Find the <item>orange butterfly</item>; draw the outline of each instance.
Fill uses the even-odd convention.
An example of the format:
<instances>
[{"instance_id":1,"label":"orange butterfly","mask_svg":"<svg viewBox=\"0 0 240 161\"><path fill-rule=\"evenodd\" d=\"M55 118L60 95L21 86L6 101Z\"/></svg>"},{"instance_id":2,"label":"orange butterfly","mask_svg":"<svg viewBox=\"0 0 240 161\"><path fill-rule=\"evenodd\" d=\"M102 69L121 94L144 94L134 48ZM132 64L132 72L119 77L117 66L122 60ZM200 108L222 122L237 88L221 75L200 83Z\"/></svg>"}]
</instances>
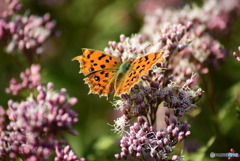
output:
<instances>
[{"instance_id":1,"label":"orange butterfly","mask_svg":"<svg viewBox=\"0 0 240 161\"><path fill-rule=\"evenodd\" d=\"M158 62L162 62L166 60L163 57L163 52L157 52L148 54L136 59L132 62L122 62L117 58L111 55L107 54L103 52L90 49L83 49L83 55L77 56L71 60L78 60L80 63L80 73L84 73L83 74L88 77L84 79L86 84L88 84L90 88L89 94L92 93L99 94L99 96L107 96L109 97L111 93L114 93L114 96L120 96L121 94L128 93L133 85L138 83L143 75L147 75L152 66Z\"/></svg>"}]
</instances>

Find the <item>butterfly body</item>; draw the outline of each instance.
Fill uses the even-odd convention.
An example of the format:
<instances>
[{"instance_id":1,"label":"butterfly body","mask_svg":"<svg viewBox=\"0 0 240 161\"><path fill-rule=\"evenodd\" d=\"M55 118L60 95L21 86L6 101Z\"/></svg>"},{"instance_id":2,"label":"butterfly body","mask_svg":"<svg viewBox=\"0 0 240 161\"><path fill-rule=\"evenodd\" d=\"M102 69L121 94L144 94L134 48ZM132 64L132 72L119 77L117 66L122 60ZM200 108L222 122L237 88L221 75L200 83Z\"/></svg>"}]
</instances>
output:
<instances>
[{"instance_id":1,"label":"butterfly body","mask_svg":"<svg viewBox=\"0 0 240 161\"><path fill-rule=\"evenodd\" d=\"M91 49L83 49L83 55L78 56L72 59L80 61L80 72L87 76L84 80L89 85L90 89L90 93L95 93L101 96L110 96L113 92L115 96L119 96L124 93L128 93L132 86L137 83L141 80L141 76L147 75L152 66L158 62L164 61L164 58L162 56L162 52L158 52L145 55L131 62L130 61L122 62L117 58L109 54L100 51L96 51Z\"/></svg>"},{"instance_id":2,"label":"butterfly body","mask_svg":"<svg viewBox=\"0 0 240 161\"><path fill-rule=\"evenodd\" d=\"M128 62L124 62L126 63L121 64L118 69L116 74L121 74L127 72L131 66L132 65Z\"/></svg>"}]
</instances>

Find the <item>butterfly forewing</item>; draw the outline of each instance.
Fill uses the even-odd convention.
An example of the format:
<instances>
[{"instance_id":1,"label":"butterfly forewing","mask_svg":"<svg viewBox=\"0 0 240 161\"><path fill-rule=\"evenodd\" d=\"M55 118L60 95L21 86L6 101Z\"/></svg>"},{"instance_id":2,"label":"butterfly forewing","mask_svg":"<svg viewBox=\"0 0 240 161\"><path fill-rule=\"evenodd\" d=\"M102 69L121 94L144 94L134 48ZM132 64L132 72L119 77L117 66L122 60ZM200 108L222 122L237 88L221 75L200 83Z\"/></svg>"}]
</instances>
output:
<instances>
[{"instance_id":1,"label":"butterfly forewing","mask_svg":"<svg viewBox=\"0 0 240 161\"><path fill-rule=\"evenodd\" d=\"M108 70L116 70L120 63L120 61L114 57L110 55L103 52L90 49L83 49L83 55L78 56L72 59L75 60L79 60L80 64L80 72L84 74L84 75L88 75L97 71Z\"/></svg>"},{"instance_id":2,"label":"butterfly forewing","mask_svg":"<svg viewBox=\"0 0 240 161\"><path fill-rule=\"evenodd\" d=\"M145 55L137 59L131 63L131 66L127 73L126 73L117 86L117 88L115 92L115 95L118 96L124 93L129 93L129 91L134 84L138 83L143 75L147 75L152 66L158 62L163 62L164 60L164 58L162 56L163 53L161 52L155 52L157 53L153 53Z\"/></svg>"}]
</instances>

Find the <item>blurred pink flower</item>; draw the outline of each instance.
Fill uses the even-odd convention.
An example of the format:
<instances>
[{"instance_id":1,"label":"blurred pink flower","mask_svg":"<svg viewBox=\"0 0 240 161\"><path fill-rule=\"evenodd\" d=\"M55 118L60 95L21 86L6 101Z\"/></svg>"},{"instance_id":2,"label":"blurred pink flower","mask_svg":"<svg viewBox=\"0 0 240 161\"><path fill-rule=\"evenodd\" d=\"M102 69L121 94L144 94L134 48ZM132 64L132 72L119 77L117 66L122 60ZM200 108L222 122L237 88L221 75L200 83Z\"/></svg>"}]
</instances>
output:
<instances>
[{"instance_id":1,"label":"blurred pink flower","mask_svg":"<svg viewBox=\"0 0 240 161\"><path fill-rule=\"evenodd\" d=\"M141 0L138 5L137 8L138 12L144 15L144 14L148 14L159 8L178 8L182 6L183 5L183 1L181 0Z\"/></svg>"},{"instance_id":2,"label":"blurred pink flower","mask_svg":"<svg viewBox=\"0 0 240 161\"><path fill-rule=\"evenodd\" d=\"M240 54L236 53L238 52L233 52L233 56L235 57L238 62L240 62ZM240 45L238 48L239 52L240 50Z\"/></svg>"},{"instance_id":3,"label":"blurred pink flower","mask_svg":"<svg viewBox=\"0 0 240 161\"><path fill-rule=\"evenodd\" d=\"M6 93L10 93L14 95L16 95L22 90L27 88L32 89L36 87L41 84L41 77L40 72L41 66L38 64L32 64L30 68L31 69L26 69L24 72L20 73L20 77L22 81L23 82L19 82L14 78L12 78L10 82L10 86L7 88L6 89Z\"/></svg>"},{"instance_id":4,"label":"blurred pink flower","mask_svg":"<svg viewBox=\"0 0 240 161\"><path fill-rule=\"evenodd\" d=\"M43 50L42 45L46 40L53 32L55 26L55 22L50 20L50 15L51 14L47 13L41 17L34 15L26 15L21 15L16 12L22 9L22 4L17 0L5 0L5 8L4 6L0 20L0 41L7 45L6 50L8 53L12 53L17 50L23 52L28 59L29 63L33 63L33 55L28 55L35 53L42 53Z\"/></svg>"},{"instance_id":5,"label":"blurred pink flower","mask_svg":"<svg viewBox=\"0 0 240 161\"><path fill-rule=\"evenodd\" d=\"M5 119L6 112L4 108L1 106L0 107L0 131L2 131L4 127Z\"/></svg>"},{"instance_id":6,"label":"blurred pink flower","mask_svg":"<svg viewBox=\"0 0 240 161\"><path fill-rule=\"evenodd\" d=\"M55 153L56 151L56 156L54 160L55 161L85 161L85 158L82 158L78 159L78 158L75 154L71 149L69 145L66 146L60 149L59 147L56 147Z\"/></svg>"}]
</instances>

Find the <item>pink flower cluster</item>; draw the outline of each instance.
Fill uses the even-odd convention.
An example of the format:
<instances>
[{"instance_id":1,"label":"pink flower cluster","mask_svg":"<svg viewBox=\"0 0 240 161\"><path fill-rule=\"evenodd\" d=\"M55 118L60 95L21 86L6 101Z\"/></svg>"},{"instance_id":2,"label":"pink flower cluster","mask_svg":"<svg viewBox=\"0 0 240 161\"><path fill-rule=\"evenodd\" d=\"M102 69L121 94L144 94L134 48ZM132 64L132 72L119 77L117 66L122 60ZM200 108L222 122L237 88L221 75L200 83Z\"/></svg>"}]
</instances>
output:
<instances>
[{"instance_id":1,"label":"pink flower cluster","mask_svg":"<svg viewBox=\"0 0 240 161\"><path fill-rule=\"evenodd\" d=\"M14 95L16 95L21 91L24 89L28 88L31 89L35 88L39 85L41 84L41 77L40 72L41 66L37 64L32 64L30 68L25 70L24 72L20 73L20 77L22 81L23 82L18 82L17 79L13 78L12 78L10 82L10 86L7 88L6 89L6 93L10 93Z\"/></svg>"},{"instance_id":2,"label":"pink flower cluster","mask_svg":"<svg viewBox=\"0 0 240 161\"><path fill-rule=\"evenodd\" d=\"M186 32L180 41L188 42L188 47L181 51L176 54L172 53L171 52L169 60L171 58L173 63L168 64L168 70L170 70L173 75L175 81L179 83L186 78L190 78L193 73L205 74L209 72L209 68L213 67L218 68L225 59L227 54L227 50L223 47L219 41L214 38L211 34L214 34L213 31L223 35L224 31L229 29L229 25L224 23L228 23L221 16L224 11L221 7L222 7L220 2L219 5L217 1L213 0L214 1L208 1L204 3L202 9L196 6L190 7L185 7L182 9L167 9L159 8L153 11L145 16L145 22L142 28L141 33L145 35L151 39L156 39L158 34L165 35L163 31L164 26L169 25L182 24L180 25L189 26ZM218 6L216 11L213 7ZM229 14L228 17L232 17ZM219 22L221 17L221 23Z\"/></svg>"},{"instance_id":3,"label":"pink flower cluster","mask_svg":"<svg viewBox=\"0 0 240 161\"><path fill-rule=\"evenodd\" d=\"M138 117L138 121L133 125L129 127L129 133L121 138L120 144L121 148L121 153L114 156L118 159L131 160L135 159L146 160L166 160L171 158L167 155L174 150L176 144L184 139L190 135L190 131L189 130L191 126L186 122L181 123L176 116L170 119L170 112L167 110L165 114L166 131L162 130L157 130L146 122L144 120L142 117ZM174 155L171 159L174 161L181 161L180 156Z\"/></svg>"},{"instance_id":4,"label":"pink flower cluster","mask_svg":"<svg viewBox=\"0 0 240 161\"><path fill-rule=\"evenodd\" d=\"M55 26L55 22L54 21L50 21L50 14L46 14L42 17L41 17L34 15L18 15L16 11L22 10L22 6L19 0L5 0L5 4L6 8L2 13L2 15L0 19L0 39L4 44L7 43L6 52L11 53L16 50L23 52L24 54L41 53L43 49L42 50L42 45L46 40L52 33ZM29 58L30 60L28 61L32 61L32 57L31 59ZM28 56L31 57L33 56Z\"/></svg>"},{"instance_id":5,"label":"pink flower cluster","mask_svg":"<svg viewBox=\"0 0 240 161\"><path fill-rule=\"evenodd\" d=\"M66 89L62 89L58 92L55 91L52 83L48 83L46 87L41 85L37 87L37 96L30 95L26 100L19 102L14 102L13 100L9 100L8 104L9 108L6 112L6 115L10 121L5 127L1 127L0 136L0 159L12 159L21 158L27 161L40 160L46 160L54 152L57 147L66 146L66 140L60 136L64 130L65 131L75 134L77 133L71 128L78 120L78 115L70 108L77 103L77 98L68 98L67 96ZM4 115L4 111L1 107L1 115ZM56 154L60 157L60 151Z\"/></svg>"},{"instance_id":6,"label":"pink flower cluster","mask_svg":"<svg viewBox=\"0 0 240 161\"><path fill-rule=\"evenodd\" d=\"M113 55L124 61L131 61L145 54L162 50L165 61L154 65L147 75L142 76L140 84L132 86L130 93L121 95L121 99L116 101L114 104L117 110L121 111L123 115L115 121L114 130L121 134L126 133L126 136L122 137L120 146L122 151L120 154L116 154L115 158L127 160L132 159L139 160L145 160L149 157L154 160L180 160L181 156L174 155L174 157L170 158L171 154L174 150L176 144L165 147L158 147L156 135L157 131L153 131L156 129L157 120L161 120L164 121L164 119L159 119L157 113L160 107L165 107L173 109L175 118L180 119L190 110L197 107L196 103L201 98L203 91L200 89L193 90L192 86L197 85L195 75L191 74L194 72L198 72L196 66L196 61L191 57L186 57L187 61L178 58L184 57L181 53L189 48L190 44L189 37L192 35L190 31L193 26L191 22L184 24L170 24L166 23L162 25L154 26L159 30L151 34L150 29L148 33L138 34L128 37L121 35L120 38L120 42L110 41L109 46L111 47L105 48L105 52ZM165 144L174 142L177 143L173 136L168 136L167 132L161 131L166 138L158 138L167 140ZM135 117L140 117L146 124L138 123L129 124L130 120ZM179 142L187 137L182 137L185 133L181 132L178 137L181 138ZM177 130L173 130L176 137L175 132ZM190 135L190 131L186 135ZM130 126L129 130L126 129Z\"/></svg>"},{"instance_id":7,"label":"pink flower cluster","mask_svg":"<svg viewBox=\"0 0 240 161\"><path fill-rule=\"evenodd\" d=\"M20 4L19 0L3 0L5 1L1 1L1 3L0 3L3 8L2 8L3 10L1 14L1 17L6 18L15 14L15 12L21 10L23 7L21 3Z\"/></svg>"},{"instance_id":8,"label":"pink flower cluster","mask_svg":"<svg viewBox=\"0 0 240 161\"><path fill-rule=\"evenodd\" d=\"M68 146L66 146L61 149L57 147L56 150L56 156L54 160L55 161L85 161L85 158L82 158L78 159L76 155L74 153L70 148L70 146L66 145Z\"/></svg>"}]
</instances>

